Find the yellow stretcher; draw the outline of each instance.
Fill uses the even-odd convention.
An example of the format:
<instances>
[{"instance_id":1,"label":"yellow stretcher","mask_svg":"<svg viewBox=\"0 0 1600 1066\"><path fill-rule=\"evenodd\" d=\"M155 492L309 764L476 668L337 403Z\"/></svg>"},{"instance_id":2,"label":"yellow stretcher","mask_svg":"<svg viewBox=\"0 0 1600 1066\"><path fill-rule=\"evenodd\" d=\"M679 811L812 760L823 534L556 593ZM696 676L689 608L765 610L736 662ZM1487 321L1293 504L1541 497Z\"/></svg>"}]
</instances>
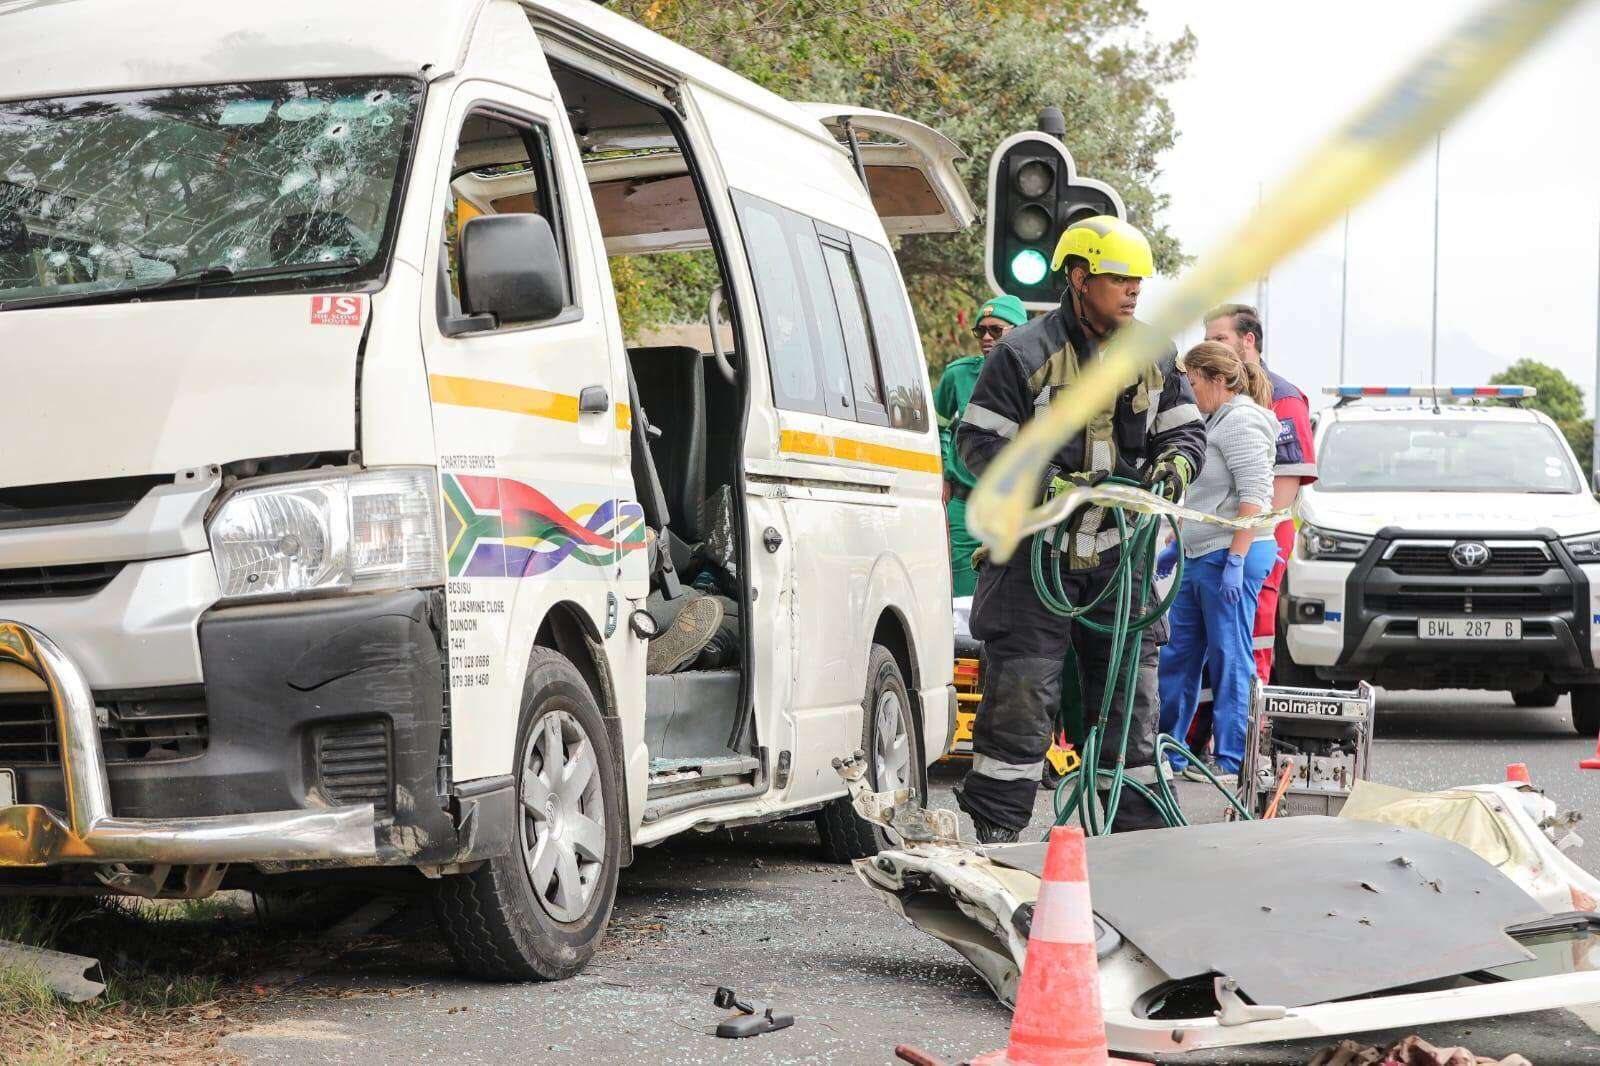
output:
<instances>
[{"instance_id":1,"label":"yellow stretcher","mask_svg":"<svg viewBox=\"0 0 1600 1066\"><path fill-rule=\"evenodd\" d=\"M978 659L957 657L954 661L954 682L957 692L958 705L956 729L949 749L941 759L941 763L968 762L973 757L972 740L977 707L981 699L981 667ZM1045 757L1049 768L1057 778L1076 769L1082 761L1072 745L1052 744Z\"/></svg>"}]
</instances>

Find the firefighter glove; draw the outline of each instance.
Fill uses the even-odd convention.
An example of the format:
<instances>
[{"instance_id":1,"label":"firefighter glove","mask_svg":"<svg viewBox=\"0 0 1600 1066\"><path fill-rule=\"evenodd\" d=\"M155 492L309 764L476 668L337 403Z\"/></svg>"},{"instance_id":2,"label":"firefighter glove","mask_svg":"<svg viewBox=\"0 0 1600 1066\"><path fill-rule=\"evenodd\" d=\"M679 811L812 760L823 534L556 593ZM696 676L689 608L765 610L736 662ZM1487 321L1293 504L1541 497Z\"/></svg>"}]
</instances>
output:
<instances>
[{"instance_id":1,"label":"firefighter glove","mask_svg":"<svg viewBox=\"0 0 1600 1066\"><path fill-rule=\"evenodd\" d=\"M1182 502L1194 473L1188 459L1180 454L1170 452L1162 454L1148 469L1143 480L1144 488L1174 503Z\"/></svg>"},{"instance_id":2,"label":"firefighter glove","mask_svg":"<svg viewBox=\"0 0 1600 1066\"><path fill-rule=\"evenodd\" d=\"M1061 476L1052 477L1049 487L1049 495L1053 498L1064 494L1077 487L1092 487L1104 479L1105 475L1100 473L1084 472L1076 472Z\"/></svg>"}]
</instances>

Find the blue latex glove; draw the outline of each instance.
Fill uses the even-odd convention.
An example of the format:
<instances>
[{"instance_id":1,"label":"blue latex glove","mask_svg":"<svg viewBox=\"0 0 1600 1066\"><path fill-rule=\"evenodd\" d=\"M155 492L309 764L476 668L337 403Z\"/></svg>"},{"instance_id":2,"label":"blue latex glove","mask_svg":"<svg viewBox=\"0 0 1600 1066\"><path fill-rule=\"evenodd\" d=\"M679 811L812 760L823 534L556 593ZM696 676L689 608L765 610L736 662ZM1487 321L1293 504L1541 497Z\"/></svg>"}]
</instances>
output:
<instances>
[{"instance_id":1,"label":"blue latex glove","mask_svg":"<svg viewBox=\"0 0 1600 1066\"><path fill-rule=\"evenodd\" d=\"M1163 579L1170 575L1176 567L1178 556L1178 541L1173 540L1158 554L1155 565L1155 573L1157 577Z\"/></svg>"},{"instance_id":2,"label":"blue latex glove","mask_svg":"<svg viewBox=\"0 0 1600 1066\"><path fill-rule=\"evenodd\" d=\"M1242 599L1244 576L1244 555L1230 552L1227 557L1221 576L1220 589L1223 603L1231 606L1236 604Z\"/></svg>"}]
</instances>

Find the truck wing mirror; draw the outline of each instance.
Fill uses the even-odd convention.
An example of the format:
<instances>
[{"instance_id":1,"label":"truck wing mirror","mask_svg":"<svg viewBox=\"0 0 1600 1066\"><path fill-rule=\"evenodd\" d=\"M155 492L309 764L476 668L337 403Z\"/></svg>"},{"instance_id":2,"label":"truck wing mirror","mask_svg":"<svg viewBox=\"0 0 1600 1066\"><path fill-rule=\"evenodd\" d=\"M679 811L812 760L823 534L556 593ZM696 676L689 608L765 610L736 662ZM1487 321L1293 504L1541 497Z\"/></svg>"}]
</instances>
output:
<instances>
[{"instance_id":1,"label":"truck wing mirror","mask_svg":"<svg viewBox=\"0 0 1600 1066\"><path fill-rule=\"evenodd\" d=\"M558 247L549 222L540 215L522 213L473 217L460 230L458 249L461 305L464 315L449 324L445 332L453 335L503 325L542 322L560 315L565 306L564 275Z\"/></svg>"}]
</instances>

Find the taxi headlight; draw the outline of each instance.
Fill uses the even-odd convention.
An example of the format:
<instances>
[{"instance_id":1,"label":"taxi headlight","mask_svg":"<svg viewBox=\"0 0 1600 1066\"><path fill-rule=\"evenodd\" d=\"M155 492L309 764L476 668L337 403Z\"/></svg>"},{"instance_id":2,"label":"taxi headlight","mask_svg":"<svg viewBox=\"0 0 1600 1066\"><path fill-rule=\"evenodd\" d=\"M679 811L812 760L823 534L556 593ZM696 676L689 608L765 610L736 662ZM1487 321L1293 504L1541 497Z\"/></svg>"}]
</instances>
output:
<instances>
[{"instance_id":1,"label":"taxi headlight","mask_svg":"<svg viewBox=\"0 0 1600 1066\"><path fill-rule=\"evenodd\" d=\"M1300 526L1299 537L1303 557L1307 559L1330 561L1357 561L1371 542L1371 537L1324 529L1305 523Z\"/></svg>"},{"instance_id":2,"label":"taxi headlight","mask_svg":"<svg viewBox=\"0 0 1600 1066\"><path fill-rule=\"evenodd\" d=\"M1590 533L1577 537L1564 539L1563 544L1575 562L1580 563L1600 563L1600 533Z\"/></svg>"},{"instance_id":3,"label":"taxi headlight","mask_svg":"<svg viewBox=\"0 0 1600 1066\"><path fill-rule=\"evenodd\" d=\"M427 468L389 468L367 472L289 480L240 491L228 497L208 524L208 534L223 599L249 599L300 594L404 588L437 583L444 577L435 478Z\"/></svg>"}]
</instances>

